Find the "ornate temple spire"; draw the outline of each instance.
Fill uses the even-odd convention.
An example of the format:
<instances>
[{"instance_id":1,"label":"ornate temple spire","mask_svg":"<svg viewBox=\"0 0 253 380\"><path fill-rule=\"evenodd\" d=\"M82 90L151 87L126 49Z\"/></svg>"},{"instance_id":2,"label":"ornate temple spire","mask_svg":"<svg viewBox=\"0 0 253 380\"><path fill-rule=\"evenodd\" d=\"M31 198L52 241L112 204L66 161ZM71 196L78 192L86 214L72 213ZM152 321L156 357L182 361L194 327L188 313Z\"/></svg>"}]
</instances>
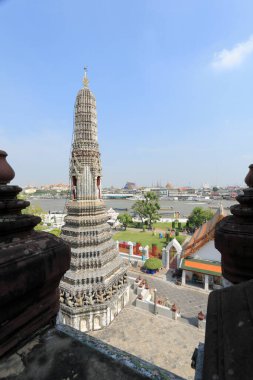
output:
<instances>
[{"instance_id":1,"label":"ornate temple spire","mask_svg":"<svg viewBox=\"0 0 253 380\"><path fill-rule=\"evenodd\" d=\"M61 310L64 323L82 331L101 329L109 324L129 300L129 289L127 283L126 267L123 263L115 243L112 239L110 228L107 222L108 218L105 205L102 199L101 184L102 171L101 167L99 147L97 140L96 98L88 87L87 69L85 68L83 81L84 87L78 91L75 104L75 122L70 164L71 198L67 204L67 215L65 219L65 224L62 229L62 239L71 246L71 261L70 270L66 273L61 282Z\"/></svg>"},{"instance_id":2,"label":"ornate temple spire","mask_svg":"<svg viewBox=\"0 0 253 380\"><path fill-rule=\"evenodd\" d=\"M89 81L87 75L87 67L84 67L84 71L83 84L84 88L88 88L89 85Z\"/></svg>"},{"instance_id":3,"label":"ornate temple spire","mask_svg":"<svg viewBox=\"0 0 253 380\"><path fill-rule=\"evenodd\" d=\"M101 187L100 185L102 172L101 167L99 147L97 141L97 123L96 100L89 88L85 85L88 81L85 70L84 78L84 86L77 94L75 105L75 117L74 136L72 148L72 152L71 165L70 169L72 198L77 201L95 199L99 199L101 196Z\"/></svg>"}]
</instances>

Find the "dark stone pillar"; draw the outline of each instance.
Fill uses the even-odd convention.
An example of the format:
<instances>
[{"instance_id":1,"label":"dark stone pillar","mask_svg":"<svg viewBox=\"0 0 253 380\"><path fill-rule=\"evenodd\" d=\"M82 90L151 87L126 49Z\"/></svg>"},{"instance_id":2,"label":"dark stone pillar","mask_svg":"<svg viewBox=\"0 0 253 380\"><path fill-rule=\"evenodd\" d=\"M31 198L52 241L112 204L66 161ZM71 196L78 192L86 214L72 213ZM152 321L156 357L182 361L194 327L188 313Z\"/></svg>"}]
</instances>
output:
<instances>
[{"instance_id":1,"label":"dark stone pillar","mask_svg":"<svg viewBox=\"0 0 253 380\"><path fill-rule=\"evenodd\" d=\"M237 199L239 204L231 207L231 211L232 215L221 220L216 227L215 238L215 246L221 252L222 258L222 273L224 278L233 285L213 292L209 295L204 355L203 379L208 380L227 380L252 379L253 369L252 359L253 345L253 321L252 317L253 313L253 165L250 165L250 171L244 180L249 187L243 190L242 194L238 195Z\"/></svg>"},{"instance_id":2,"label":"dark stone pillar","mask_svg":"<svg viewBox=\"0 0 253 380\"><path fill-rule=\"evenodd\" d=\"M24 215L20 212L30 204L26 201L17 199L17 195L22 189L17 186L7 185L14 177L15 173L6 161L7 154L0 150L0 357L19 346L38 330L54 322L59 308L59 295L58 286L61 278L70 265L70 250L67 244L53 235L43 232L37 232L32 229L41 221L39 217L31 215Z\"/></svg>"},{"instance_id":3,"label":"dark stone pillar","mask_svg":"<svg viewBox=\"0 0 253 380\"><path fill-rule=\"evenodd\" d=\"M250 170L244 181L249 187L243 190L243 194L238 195L237 199L239 204L231 206L231 210L232 216L225 217L222 221L217 224L215 234L215 247L221 252L222 258L222 273L224 278L235 284L253 279L253 165L249 165Z\"/></svg>"}]
</instances>

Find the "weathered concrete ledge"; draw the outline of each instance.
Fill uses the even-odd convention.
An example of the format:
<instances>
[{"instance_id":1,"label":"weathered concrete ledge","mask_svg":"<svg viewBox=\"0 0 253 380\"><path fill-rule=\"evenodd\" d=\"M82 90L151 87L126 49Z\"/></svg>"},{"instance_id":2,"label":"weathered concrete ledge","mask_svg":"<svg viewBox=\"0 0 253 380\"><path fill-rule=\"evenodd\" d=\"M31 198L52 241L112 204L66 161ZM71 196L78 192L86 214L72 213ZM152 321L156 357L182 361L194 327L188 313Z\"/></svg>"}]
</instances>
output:
<instances>
[{"instance_id":1,"label":"weathered concrete ledge","mask_svg":"<svg viewBox=\"0 0 253 380\"><path fill-rule=\"evenodd\" d=\"M47 380L51 379L58 380L77 380L120 379L124 380L151 379L182 380L182 378L174 374L109 345L95 338L80 332L65 325L57 325L57 328L52 328L36 336L28 343L14 354L8 357L3 358L0 362L0 379L13 380Z\"/></svg>"}]
</instances>

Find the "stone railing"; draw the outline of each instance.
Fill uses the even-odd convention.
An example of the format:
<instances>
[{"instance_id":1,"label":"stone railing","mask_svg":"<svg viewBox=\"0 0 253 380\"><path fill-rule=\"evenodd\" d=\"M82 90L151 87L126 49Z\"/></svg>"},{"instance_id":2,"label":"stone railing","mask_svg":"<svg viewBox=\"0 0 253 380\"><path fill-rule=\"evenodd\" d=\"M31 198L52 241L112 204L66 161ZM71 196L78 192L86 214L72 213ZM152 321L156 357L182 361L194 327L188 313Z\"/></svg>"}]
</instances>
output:
<instances>
[{"instance_id":1,"label":"stone railing","mask_svg":"<svg viewBox=\"0 0 253 380\"><path fill-rule=\"evenodd\" d=\"M111 346L97 339L68 326L59 324L55 327L45 332L41 332L15 354L0 361L0 378L7 380L38 379L42 380L80 379L92 380L101 379L113 380L117 379L132 380L154 379L179 380L185 379L126 352Z\"/></svg>"}]
</instances>

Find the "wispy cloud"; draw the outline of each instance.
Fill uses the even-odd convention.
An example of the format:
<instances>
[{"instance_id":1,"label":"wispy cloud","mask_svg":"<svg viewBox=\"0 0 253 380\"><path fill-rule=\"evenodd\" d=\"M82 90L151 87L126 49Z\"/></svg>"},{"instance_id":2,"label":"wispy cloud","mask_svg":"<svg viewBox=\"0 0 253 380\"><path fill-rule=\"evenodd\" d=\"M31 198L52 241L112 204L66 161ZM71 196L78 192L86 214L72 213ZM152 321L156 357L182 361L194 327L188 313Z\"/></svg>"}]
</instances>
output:
<instances>
[{"instance_id":1,"label":"wispy cloud","mask_svg":"<svg viewBox=\"0 0 253 380\"><path fill-rule=\"evenodd\" d=\"M221 50L220 52L216 52L214 55L213 62L212 60L211 66L216 70L224 70L231 69L242 64L247 57L251 54L253 53L253 35L251 35L248 40L245 41L237 44L231 49L230 50L226 49Z\"/></svg>"}]
</instances>

